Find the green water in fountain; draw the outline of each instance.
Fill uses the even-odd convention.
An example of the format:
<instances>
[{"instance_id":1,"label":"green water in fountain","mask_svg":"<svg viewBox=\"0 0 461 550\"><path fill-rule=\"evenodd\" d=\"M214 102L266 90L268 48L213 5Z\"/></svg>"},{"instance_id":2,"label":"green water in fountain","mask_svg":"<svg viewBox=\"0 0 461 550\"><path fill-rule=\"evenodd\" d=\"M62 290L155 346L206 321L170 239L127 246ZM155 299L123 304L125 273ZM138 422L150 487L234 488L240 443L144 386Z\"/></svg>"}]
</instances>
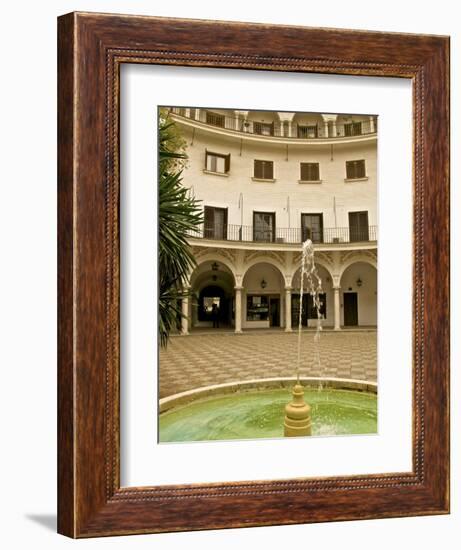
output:
<instances>
[{"instance_id":1,"label":"green water in fountain","mask_svg":"<svg viewBox=\"0 0 461 550\"><path fill-rule=\"evenodd\" d=\"M283 426L285 411L285 406L291 397L291 389L278 389L274 390L257 390L204 399L161 413L159 421L159 442L172 442L272 438L283 438ZM322 436L356 434L371 434L377 432L377 396L372 393L348 390L338 390L326 388L319 392L316 388L305 388L305 400L311 407L313 436Z\"/></svg>"}]
</instances>

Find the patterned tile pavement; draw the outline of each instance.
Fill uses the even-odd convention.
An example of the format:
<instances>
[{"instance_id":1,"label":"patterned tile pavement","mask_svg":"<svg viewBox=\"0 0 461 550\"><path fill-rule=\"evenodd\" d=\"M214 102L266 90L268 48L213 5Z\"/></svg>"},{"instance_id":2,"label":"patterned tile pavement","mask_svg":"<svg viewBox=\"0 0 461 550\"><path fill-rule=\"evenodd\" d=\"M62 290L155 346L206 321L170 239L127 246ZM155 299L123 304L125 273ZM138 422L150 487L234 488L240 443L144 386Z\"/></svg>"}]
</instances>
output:
<instances>
[{"instance_id":1,"label":"patterned tile pavement","mask_svg":"<svg viewBox=\"0 0 461 550\"><path fill-rule=\"evenodd\" d=\"M171 336L167 349L160 350L160 398L184 391L209 385L253 379L292 376L295 370L297 354L297 334L280 331L252 331L237 335L230 332L215 332L192 333L188 336ZM375 382L377 378L377 330L345 330L340 332L322 331L320 341L320 369L316 359L314 337L313 331L302 332L301 376L319 376L360 379Z\"/></svg>"}]
</instances>

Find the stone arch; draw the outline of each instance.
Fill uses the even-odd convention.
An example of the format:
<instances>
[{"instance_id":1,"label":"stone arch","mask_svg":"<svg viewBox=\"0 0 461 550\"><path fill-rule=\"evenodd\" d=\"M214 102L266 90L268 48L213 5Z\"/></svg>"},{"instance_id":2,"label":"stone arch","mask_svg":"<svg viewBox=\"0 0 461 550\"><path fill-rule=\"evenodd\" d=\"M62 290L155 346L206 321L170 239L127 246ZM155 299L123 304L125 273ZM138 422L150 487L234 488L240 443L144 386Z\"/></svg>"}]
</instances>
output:
<instances>
[{"instance_id":1,"label":"stone arch","mask_svg":"<svg viewBox=\"0 0 461 550\"><path fill-rule=\"evenodd\" d=\"M236 266L229 259L222 255L214 253L206 254L197 258L197 264L194 269L190 274L189 280L195 271L203 264L207 262L220 262L227 267L230 271L234 279L234 282L237 281L237 273Z\"/></svg>"},{"instance_id":2,"label":"stone arch","mask_svg":"<svg viewBox=\"0 0 461 550\"><path fill-rule=\"evenodd\" d=\"M287 273L286 267L280 262L270 256L259 255L250 259L245 265L242 275L242 281L249 270L255 265L265 263L270 264L275 267L279 271L283 281L285 281Z\"/></svg>"},{"instance_id":3,"label":"stone arch","mask_svg":"<svg viewBox=\"0 0 461 550\"><path fill-rule=\"evenodd\" d=\"M350 258L343 263L339 271L339 281L341 281L343 275L348 268L354 264L359 263L366 263L374 267L377 271L377 263L376 259L371 258L371 257L363 255L357 255Z\"/></svg>"}]
</instances>

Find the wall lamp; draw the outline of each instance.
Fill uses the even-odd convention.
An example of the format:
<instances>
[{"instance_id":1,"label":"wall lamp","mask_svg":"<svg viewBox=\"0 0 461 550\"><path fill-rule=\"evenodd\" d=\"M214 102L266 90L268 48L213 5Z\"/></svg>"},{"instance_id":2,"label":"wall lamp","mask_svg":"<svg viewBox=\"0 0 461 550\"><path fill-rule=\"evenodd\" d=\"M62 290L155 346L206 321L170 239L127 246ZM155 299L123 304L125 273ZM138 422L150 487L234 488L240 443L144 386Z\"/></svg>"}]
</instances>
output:
<instances>
[{"instance_id":1,"label":"wall lamp","mask_svg":"<svg viewBox=\"0 0 461 550\"><path fill-rule=\"evenodd\" d=\"M357 287L361 287L363 283L363 282L360 277L361 276L359 276L356 282L357 286Z\"/></svg>"},{"instance_id":2,"label":"wall lamp","mask_svg":"<svg viewBox=\"0 0 461 550\"><path fill-rule=\"evenodd\" d=\"M261 282L261 288L264 289L267 287L267 283L264 278L263 278Z\"/></svg>"}]
</instances>

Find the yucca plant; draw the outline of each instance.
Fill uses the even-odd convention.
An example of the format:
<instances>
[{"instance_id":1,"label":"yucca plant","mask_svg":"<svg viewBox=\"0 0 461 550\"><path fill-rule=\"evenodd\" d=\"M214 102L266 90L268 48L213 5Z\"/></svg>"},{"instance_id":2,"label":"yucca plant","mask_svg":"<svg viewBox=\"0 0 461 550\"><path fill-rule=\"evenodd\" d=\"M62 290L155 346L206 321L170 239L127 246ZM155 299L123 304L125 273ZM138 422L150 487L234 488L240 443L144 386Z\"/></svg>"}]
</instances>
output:
<instances>
[{"instance_id":1,"label":"yucca plant","mask_svg":"<svg viewBox=\"0 0 461 550\"><path fill-rule=\"evenodd\" d=\"M183 285L188 275L195 266L196 262L187 240L188 233L197 229L203 221L203 215L198 200L189 195L189 190L182 186L182 174L187 157L184 151L185 145L174 124L165 112L161 112L159 119L159 168L158 181L159 205L158 212L159 234L159 266L158 270L159 278L159 338L161 346L166 347L172 329L176 326L177 318L182 316L181 309L178 305L178 300L187 295Z\"/></svg>"}]
</instances>

